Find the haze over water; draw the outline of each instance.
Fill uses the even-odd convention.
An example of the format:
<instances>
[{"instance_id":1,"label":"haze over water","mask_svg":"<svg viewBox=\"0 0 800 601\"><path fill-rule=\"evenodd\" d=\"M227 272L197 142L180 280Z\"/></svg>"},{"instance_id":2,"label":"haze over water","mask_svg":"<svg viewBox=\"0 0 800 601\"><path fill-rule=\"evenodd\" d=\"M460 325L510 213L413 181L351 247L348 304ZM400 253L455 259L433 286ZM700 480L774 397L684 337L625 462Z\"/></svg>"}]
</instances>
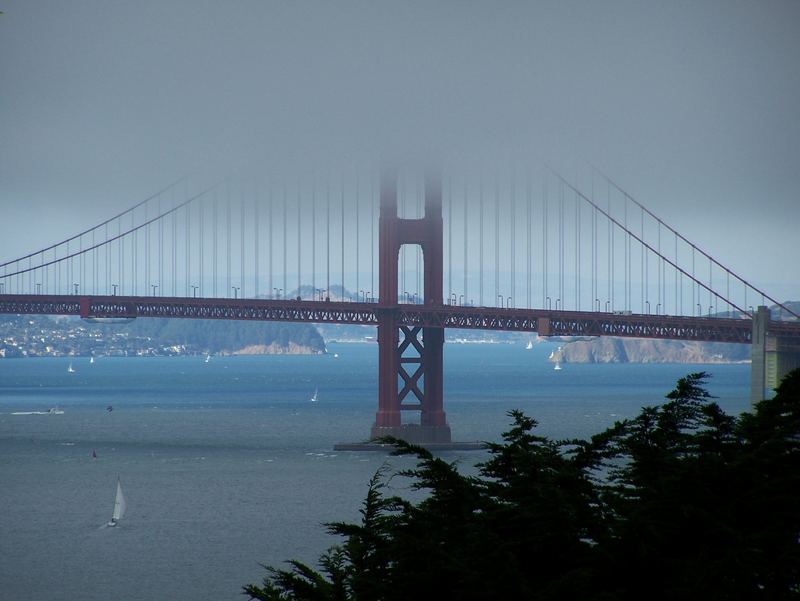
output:
<instances>
[{"instance_id":1,"label":"haze over water","mask_svg":"<svg viewBox=\"0 0 800 601\"><path fill-rule=\"evenodd\" d=\"M356 519L369 477L388 460L394 466L410 465L408 459L389 458L383 453L333 452L335 442L365 439L375 415L377 345L373 344L330 344L328 356L213 357L206 365L201 357L159 358L100 358L91 366L86 358L72 362L76 373L67 373L68 359L0 360L0 557L0 599L152 600L157 599L238 600L240 586L263 578L258 562L277 565L292 557L312 562L334 540L325 535L321 522ZM620 419L635 414L642 405L659 403L681 375L704 369L714 374L708 386L723 407L733 413L747 408L749 365L567 365L557 373L545 359L554 346L545 342L526 352L522 345L450 344L445 345L445 406L455 440L498 440L509 422L506 411L517 407L541 421L540 432L558 438L590 435ZM129 509L118 529L102 528L111 516L117 475L121 479ZM445 455L468 467L485 456L483 452ZM44 411L56 405L65 411L63 415L11 415L15 412ZM316 387L319 391L318 403L309 402ZM404 483L394 480L400 493Z\"/></svg>"}]
</instances>

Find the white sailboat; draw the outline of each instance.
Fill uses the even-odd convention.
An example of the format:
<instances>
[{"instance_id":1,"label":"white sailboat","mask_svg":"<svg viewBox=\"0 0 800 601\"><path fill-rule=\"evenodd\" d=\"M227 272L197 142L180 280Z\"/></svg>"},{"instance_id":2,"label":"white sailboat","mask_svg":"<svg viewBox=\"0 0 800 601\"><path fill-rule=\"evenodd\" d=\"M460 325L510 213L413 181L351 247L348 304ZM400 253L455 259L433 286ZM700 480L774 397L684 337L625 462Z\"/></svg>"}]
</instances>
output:
<instances>
[{"instance_id":1,"label":"white sailboat","mask_svg":"<svg viewBox=\"0 0 800 601\"><path fill-rule=\"evenodd\" d=\"M527 344L525 348L527 349L525 350L530 350L533 348L533 344L531 340L528 340Z\"/></svg>"},{"instance_id":2,"label":"white sailboat","mask_svg":"<svg viewBox=\"0 0 800 601\"><path fill-rule=\"evenodd\" d=\"M94 364L95 360L94 361L94 356L91 356L90 359L89 363L92 364Z\"/></svg>"},{"instance_id":3,"label":"white sailboat","mask_svg":"<svg viewBox=\"0 0 800 601\"><path fill-rule=\"evenodd\" d=\"M70 363L68 367L68 373L74 373L75 371L71 362Z\"/></svg>"},{"instance_id":4,"label":"white sailboat","mask_svg":"<svg viewBox=\"0 0 800 601\"><path fill-rule=\"evenodd\" d=\"M108 522L107 526L112 527L116 526L121 518L123 517L126 509L126 503L123 495L119 478L118 477L116 496L111 520Z\"/></svg>"},{"instance_id":5,"label":"white sailboat","mask_svg":"<svg viewBox=\"0 0 800 601\"><path fill-rule=\"evenodd\" d=\"M318 388L315 388L315 391L313 395L310 400L312 402L317 402L318 398Z\"/></svg>"},{"instance_id":6,"label":"white sailboat","mask_svg":"<svg viewBox=\"0 0 800 601\"><path fill-rule=\"evenodd\" d=\"M210 354L207 354L204 362L207 363L211 362L210 361Z\"/></svg>"},{"instance_id":7,"label":"white sailboat","mask_svg":"<svg viewBox=\"0 0 800 601\"><path fill-rule=\"evenodd\" d=\"M562 346L561 348L560 345L555 353L555 363L554 370L558 371L562 369L560 365L560 362L562 358ZM552 353L551 356L552 358Z\"/></svg>"}]
</instances>

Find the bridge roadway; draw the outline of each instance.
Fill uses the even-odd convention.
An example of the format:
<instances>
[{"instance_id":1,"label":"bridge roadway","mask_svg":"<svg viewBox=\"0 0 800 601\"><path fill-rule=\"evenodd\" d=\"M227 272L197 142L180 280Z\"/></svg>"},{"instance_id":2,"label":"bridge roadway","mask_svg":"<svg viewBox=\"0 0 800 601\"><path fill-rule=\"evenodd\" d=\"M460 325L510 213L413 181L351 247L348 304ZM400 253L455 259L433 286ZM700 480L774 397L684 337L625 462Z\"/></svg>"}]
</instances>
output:
<instances>
[{"instance_id":1,"label":"bridge roadway","mask_svg":"<svg viewBox=\"0 0 800 601\"><path fill-rule=\"evenodd\" d=\"M379 303L322 301L287 299L240 299L133 296L25 295L7 295L0 295L0 314L32 314L73 315L85 318L133 318L138 317L253 320L351 324L377 326L380 314L395 311L399 324L414 327L454 328L530 332L543 336L608 336L740 343L752 343L753 320L710 317L694 317L600 312L480 307L453 305L425 305L403 304L387 306ZM800 340L800 322L769 321L767 330L771 335Z\"/></svg>"}]
</instances>

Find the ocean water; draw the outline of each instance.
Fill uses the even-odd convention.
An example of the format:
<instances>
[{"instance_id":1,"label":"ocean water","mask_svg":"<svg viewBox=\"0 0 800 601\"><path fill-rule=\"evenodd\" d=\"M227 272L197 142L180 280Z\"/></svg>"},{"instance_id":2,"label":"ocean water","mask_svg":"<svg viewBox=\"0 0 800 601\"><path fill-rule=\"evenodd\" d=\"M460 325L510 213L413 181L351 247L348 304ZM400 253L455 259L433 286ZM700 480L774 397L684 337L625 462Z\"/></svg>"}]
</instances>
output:
<instances>
[{"instance_id":1,"label":"ocean water","mask_svg":"<svg viewBox=\"0 0 800 601\"><path fill-rule=\"evenodd\" d=\"M370 476L384 464L399 469L412 461L376 452L333 452L333 444L365 439L376 412L377 348L376 344L331 344L327 356L220 357L126 358L72 359L75 373L67 373L68 359L12 359L0 361L0 600L242 600L241 585L263 579L261 564L279 565L293 557L311 562L335 540L324 532L323 522L356 519ZM545 359L554 347L547 342L527 351L520 345L448 344L445 348L445 407L455 440L497 440L509 424L508 409L521 409L539 421L540 432L556 438L585 437L637 412L641 406L659 403L680 377L692 371L710 371L709 389L726 411L737 413L748 408L749 365L567 365L557 373ZM118 476L126 496L128 511L118 528L108 528ZM444 454L468 467L486 456L480 451ZM65 412L58 415L36 414L57 406ZM393 484L401 494L405 484L397 479ZM309 402L316 388L320 400Z\"/></svg>"}]
</instances>

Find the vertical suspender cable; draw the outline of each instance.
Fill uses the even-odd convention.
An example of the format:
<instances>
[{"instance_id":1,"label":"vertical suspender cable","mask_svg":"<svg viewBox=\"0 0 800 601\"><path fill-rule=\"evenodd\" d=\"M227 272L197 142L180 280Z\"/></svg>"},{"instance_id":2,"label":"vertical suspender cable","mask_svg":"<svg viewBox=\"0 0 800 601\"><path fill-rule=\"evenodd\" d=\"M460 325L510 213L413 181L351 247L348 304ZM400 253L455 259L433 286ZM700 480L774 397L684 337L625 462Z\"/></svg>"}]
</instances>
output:
<instances>
[{"instance_id":1,"label":"vertical suspender cable","mask_svg":"<svg viewBox=\"0 0 800 601\"><path fill-rule=\"evenodd\" d=\"M640 264L641 276L640 274L641 284L641 313L645 312L644 306L645 300L645 249L644 245L640 245L640 249L641 255ZM641 222L640 231L640 238L644 241L644 211L640 209L640 216Z\"/></svg>"},{"instance_id":2,"label":"vertical suspender cable","mask_svg":"<svg viewBox=\"0 0 800 601\"><path fill-rule=\"evenodd\" d=\"M259 247L260 219L260 213L259 209L260 205L260 187L258 181L254 181L253 198L254 228L254 298L258 298L259 294L259 278L260 274Z\"/></svg>"},{"instance_id":3,"label":"vertical suspender cable","mask_svg":"<svg viewBox=\"0 0 800 601\"><path fill-rule=\"evenodd\" d=\"M297 289L297 296L302 298L301 278L302 280L301 272L302 268L301 263L301 217L301 193L300 182L298 179L297 202L297 277L298 284Z\"/></svg>"},{"instance_id":4,"label":"vertical suspender cable","mask_svg":"<svg viewBox=\"0 0 800 601\"><path fill-rule=\"evenodd\" d=\"M205 288L204 283L206 279L206 273L204 267L204 253L205 242L204 237L205 233L204 220L204 215L205 211L204 200L201 201L198 207L199 235L199 261L198 284L201 298L205 296Z\"/></svg>"},{"instance_id":5,"label":"vertical suspender cable","mask_svg":"<svg viewBox=\"0 0 800 601\"><path fill-rule=\"evenodd\" d=\"M499 287L500 289L499 280L500 276L499 272L500 234L500 230L499 226L500 220L500 203L499 184L496 174L495 177L495 192L494 196L495 212L495 251L494 255L495 261L495 293L494 297L495 305L497 305L498 297L500 296Z\"/></svg>"},{"instance_id":6,"label":"vertical suspender cable","mask_svg":"<svg viewBox=\"0 0 800 601\"><path fill-rule=\"evenodd\" d=\"M662 279L663 261L661 251L661 224L659 221L657 224L657 242L658 262L657 266L658 286L658 296L657 296L659 305L662 301Z\"/></svg>"},{"instance_id":7,"label":"vertical suspender cable","mask_svg":"<svg viewBox=\"0 0 800 601\"><path fill-rule=\"evenodd\" d=\"M610 248L609 257L609 287L610 307L613 312L614 308L614 292L615 284L614 280L615 262L615 243L614 245L615 231L612 222L608 219L609 241ZM610 186L608 186L607 196L608 206L608 214L611 215L611 195Z\"/></svg>"},{"instance_id":8,"label":"vertical suspender cable","mask_svg":"<svg viewBox=\"0 0 800 601\"><path fill-rule=\"evenodd\" d=\"M530 309L532 300L531 269L532 268L531 261L531 245L532 205L532 194L530 176L526 174L526 206L527 210L526 229L526 251L527 273L526 302L526 308Z\"/></svg>"},{"instance_id":9,"label":"vertical suspender cable","mask_svg":"<svg viewBox=\"0 0 800 601\"><path fill-rule=\"evenodd\" d=\"M163 217L159 217L159 244L158 246L159 262L158 290L164 295L163 282L163 240L164 236L163 227ZM158 201L158 210L160 216L161 214L161 197L159 194Z\"/></svg>"},{"instance_id":10,"label":"vertical suspender cable","mask_svg":"<svg viewBox=\"0 0 800 601\"><path fill-rule=\"evenodd\" d=\"M311 266L311 292L312 300L316 300L316 279L315 275L316 265L316 182L316 178L312 177L312 188L311 203L312 207L311 224L311 238L312 246L311 253L312 257Z\"/></svg>"},{"instance_id":11,"label":"vertical suspender cable","mask_svg":"<svg viewBox=\"0 0 800 601\"><path fill-rule=\"evenodd\" d=\"M566 234L565 211L566 198L565 197L565 189L561 181L559 193L559 297L561 300L560 308L563 310L566 303L565 285L566 281Z\"/></svg>"},{"instance_id":12,"label":"vertical suspender cable","mask_svg":"<svg viewBox=\"0 0 800 601\"><path fill-rule=\"evenodd\" d=\"M177 216L177 211L172 213L171 217L172 223L172 295L173 297L177 296ZM176 204L174 187L171 193L171 204L173 211ZM215 198L216 200L216 189L215 192Z\"/></svg>"},{"instance_id":13,"label":"vertical suspender cable","mask_svg":"<svg viewBox=\"0 0 800 601\"><path fill-rule=\"evenodd\" d=\"M415 245L416 265L416 292L418 298L422 293L420 280L421 266L421 248L419 244ZM424 181L420 180L417 189L417 218L422 218L422 207L424 192Z\"/></svg>"},{"instance_id":14,"label":"vertical suspender cable","mask_svg":"<svg viewBox=\"0 0 800 601\"><path fill-rule=\"evenodd\" d=\"M360 202L360 180L357 172L356 177L355 204L355 225L356 229L355 244L356 271L355 276L355 294L358 301L359 287L359 232Z\"/></svg>"},{"instance_id":15,"label":"vertical suspender cable","mask_svg":"<svg viewBox=\"0 0 800 601\"><path fill-rule=\"evenodd\" d=\"M580 229L580 209L579 198L576 192L575 197L575 277L575 310L579 311L581 310L580 303Z\"/></svg>"},{"instance_id":16,"label":"vertical suspender cable","mask_svg":"<svg viewBox=\"0 0 800 601\"><path fill-rule=\"evenodd\" d=\"M464 302L467 302L468 294L468 230L468 193L467 188L468 184L465 179L464 190L464 265L463 269L464 281L463 290Z\"/></svg>"},{"instance_id":17,"label":"vertical suspender cable","mask_svg":"<svg viewBox=\"0 0 800 601\"><path fill-rule=\"evenodd\" d=\"M542 294L542 307L549 309L546 302L548 289L547 258L548 243L547 238L548 229L547 225L548 217L548 198L547 175L545 177L542 183L543 189L543 197L542 210L543 214L542 223L542 277L543 281Z\"/></svg>"},{"instance_id":18,"label":"vertical suspender cable","mask_svg":"<svg viewBox=\"0 0 800 601\"><path fill-rule=\"evenodd\" d=\"M212 213L212 289L213 297L218 298L218 232L218 198L216 188L214 191Z\"/></svg>"},{"instance_id":19,"label":"vertical suspender cable","mask_svg":"<svg viewBox=\"0 0 800 601\"><path fill-rule=\"evenodd\" d=\"M341 209L340 223L341 227L341 296L340 300L345 301L345 278L344 274L345 270L345 187L344 176L342 177L341 196L341 201L340 205Z\"/></svg>"},{"instance_id":20,"label":"vertical suspender cable","mask_svg":"<svg viewBox=\"0 0 800 601\"><path fill-rule=\"evenodd\" d=\"M678 289L679 291L678 280L679 272L677 268L674 269L675 277L675 304L674 308L675 314L678 314ZM674 236L675 244L675 257L674 262L677 267L678 263L678 239L677 235ZM727 298L730 298L729 294Z\"/></svg>"},{"instance_id":21,"label":"vertical suspender cable","mask_svg":"<svg viewBox=\"0 0 800 601\"><path fill-rule=\"evenodd\" d=\"M244 298L246 294L245 289L245 189L243 183L240 190L240 230L239 234L240 238L240 278L239 285L241 288L240 298Z\"/></svg>"},{"instance_id":22,"label":"vertical suspender cable","mask_svg":"<svg viewBox=\"0 0 800 601\"><path fill-rule=\"evenodd\" d=\"M510 234L511 256L511 280L510 284L511 288L510 295L512 302L516 302L515 297L515 286L516 274L515 255L516 251L515 246L515 221L516 189L513 171L512 173L512 180L510 186Z\"/></svg>"},{"instance_id":23,"label":"vertical suspender cable","mask_svg":"<svg viewBox=\"0 0 800 601\"><path fill-rule=\"evenodd\" d=\"M370 221L371 225L370 236L371 253L370 251L371 261L371 270L370 287L371 297L374 303L374 291L375 271L374 267L375 261L374 245L375 235L375 221L374 217L376 201L374 191L374 177L370 177Z\"/></svg>"},{"instance_id":24,"label":"vertical suspender cable","mask_svg":"<svg viewBox=\"0 0 800 601\"><path fill-rule=\"evenodd\" d=\"M401 267L400 282L403 295L406 295L406 263L407 245L403 244L400 248L401 262ZM398 186L399 188L399 215L401 219L407 218L406 208L406 191L404 181L401 179ZM403 297L402 300L407 301L407 297Z\"/></svg>"},{"instance_id":25,"label":"vertical suspender cable","mask_svg":"<svg viewBox=\"0 0 800 601\"><path fill-rule=\"evenodd\" d=\"M273 187L273 183L271 179L268 183L268 257L268 294L270 298L274 298L273 275L273 243L274 239L273 206L274 202Z\"/></svg>"},{"instance_id":26,"label":"vertical suspender cable","mask_svg":"<svg viewBox=\"0 0 800 601\"><path fill-rule=\"evenodd\" d=\"M326 248L327 246L326 259L327 264L326 273L326 299L330 297L330 259L331 255L330 240L330 210L331 206L330 199L330 177L326 184L326 217L327 221L326 240Z\"/></svg>"},{"instance_id":27,"label":"vertical suspender cable","mask_svg":"<svg viewBox=\"0 0 800 601\"><path fill-rule=\"evenodd\" d=\"M448 207L448 305L452 296L452 222L453 212L452 208L453 204L452 191L452 179L451 176L448 180L448 191L447 195Z\"/></svg>"},{"instance_id":28,"label":"vertical suspender cable","mask_svg":"<svg viewBox=\"0 0 800 601\"><path fill-rule=\"evenodd\" d=\"M232 275L231 271L232 261L232 247L231 224L232 217L231 214L231 199L230 182L228 182L227 191L226 222L226 248L227 252L226 263L226 289L225 293L229 299L232 291Z\"/></svg>"},{"instance_id":29,"label":"vertical suspender cable","mask_svg":"<svg viewBox=\"0 0 800 601\"><path fill-rule=\"evenodd\" d=\"M151 261L150 230L150 226L148 216L148 204L145 204L144 209L144 220L147 224L145 227L145 237L144 268L145 277L144 290L144 294L147 295L151 285L150 265Z\"/></svg>"},{"instance_id":30,"label":"vertical suspender cable","mask_svg":"<svg viewBox=\"0 0 800 601\"><path fill-rule=\"evenodd\" d=\"M479 183L479 212L478 216L479 230L479 306L485 306L484 299L483 271L484 255L484 199L483 176Z\"/></svg>"},{"instance_id":31,"label":"vertical suspender cable","mask_svg":"<svg viewBox=\"0 0 800 601\"><path fill-rule=\"evenodd\" d=\"M288 205L287 186L285 179L283 185L283 239L282 237L283 244L283 279L282 296L285 297L288 293L287 264L288 247L287 238Z\"/></svg>"}]
</instances>

